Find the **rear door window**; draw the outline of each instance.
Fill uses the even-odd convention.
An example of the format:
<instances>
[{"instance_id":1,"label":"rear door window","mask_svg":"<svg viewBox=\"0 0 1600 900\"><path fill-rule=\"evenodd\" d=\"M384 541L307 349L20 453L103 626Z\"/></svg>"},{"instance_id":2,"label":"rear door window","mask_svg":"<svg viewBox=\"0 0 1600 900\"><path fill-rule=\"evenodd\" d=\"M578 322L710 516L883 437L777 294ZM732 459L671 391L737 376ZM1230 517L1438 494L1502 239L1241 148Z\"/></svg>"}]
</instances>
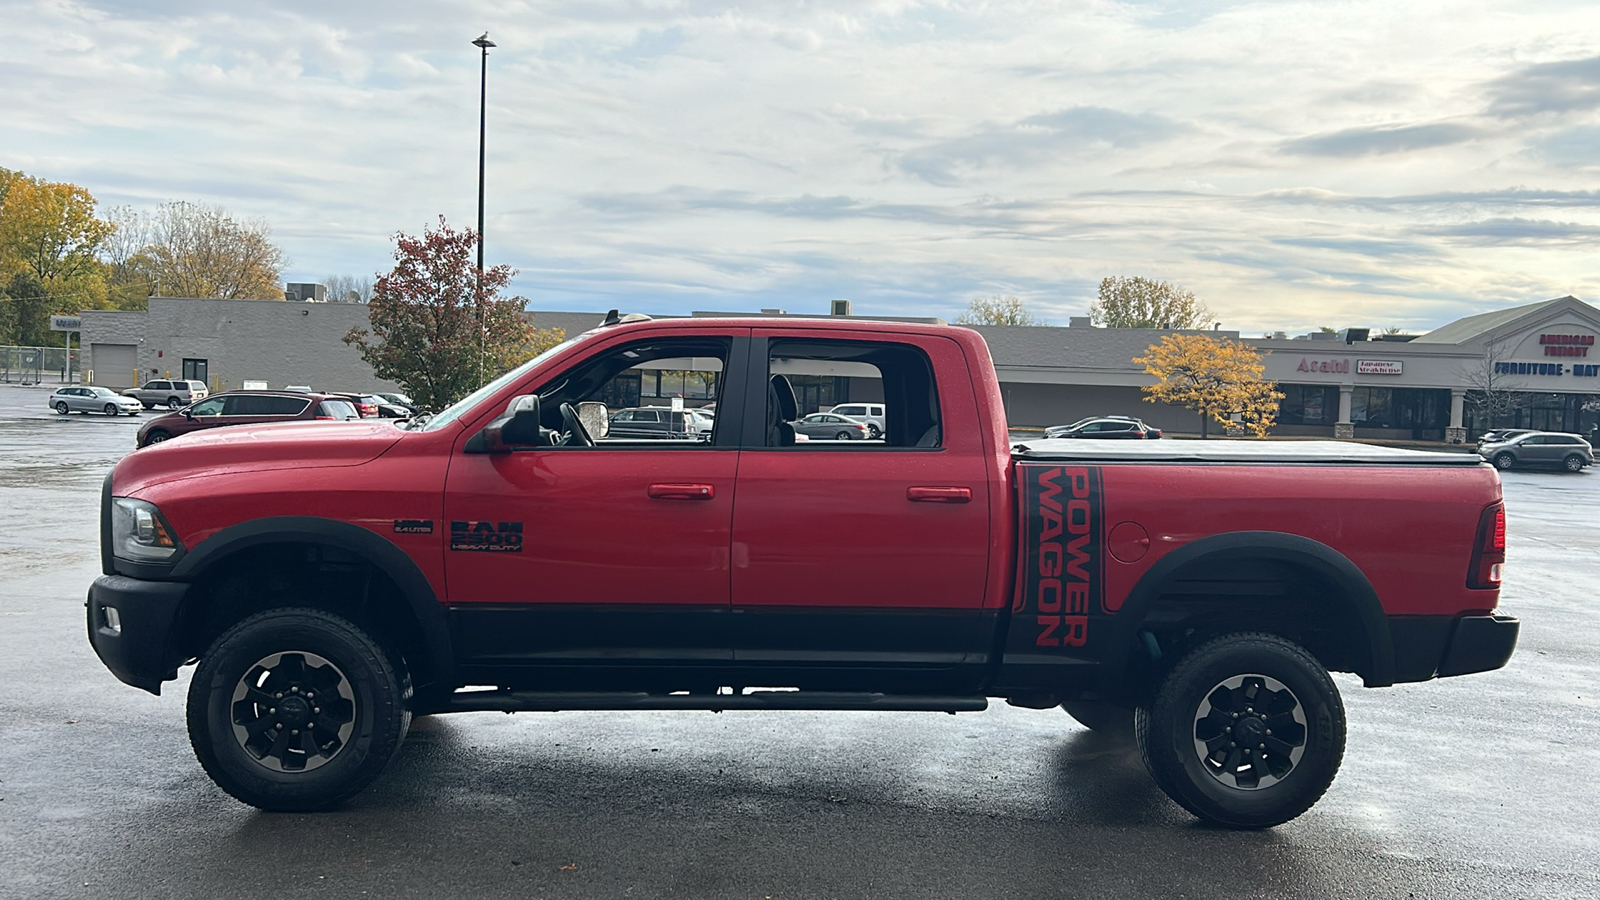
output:
<instances>
[{"instance_id":1,"label":"rear door window","mask_svg":"<svg viewBox=\"0 0 1600 900\"><path fill-rule=\"evenodd\" d=\"M318 418L331 418L343 420L358 419L359 415L353 404L345 400L328 399L321 402L318 412Z\"/></svg>"}]
</instances>

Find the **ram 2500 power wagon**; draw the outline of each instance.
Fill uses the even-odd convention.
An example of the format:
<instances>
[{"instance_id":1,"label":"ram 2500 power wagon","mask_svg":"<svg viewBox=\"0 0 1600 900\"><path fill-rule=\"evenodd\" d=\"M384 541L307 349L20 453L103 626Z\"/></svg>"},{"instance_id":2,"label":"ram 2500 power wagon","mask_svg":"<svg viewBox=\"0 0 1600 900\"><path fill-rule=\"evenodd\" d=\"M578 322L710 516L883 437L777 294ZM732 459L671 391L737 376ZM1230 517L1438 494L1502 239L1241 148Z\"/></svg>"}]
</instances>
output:
<instances>
[{"instance_id":1,"label":"ram 2500 power wagon","mask_svg":"<svg viewBox=\"0 0 1600 900\"><path fill-rule=\"evenodd\" d=\"M323 809L362 790L395 754L413 715L468 711L756 709L982 711L991 697L1028 708L1062 708L1092 728L1132 727L1155 782L1196 816L1230 827L1269 827L1304 812L1330 787L1345 748L1345 713L1329 671L1355 672L1369 688L1495 669L1510 658L1519 622L1497 612L1506 527L1497 473L1471 455L1412 452L1329 442L1010 442L994 366L981 336L963 328L854 321L717 319L608 322L531 360L423 423L273 424L194 433L127 455L105 480L102 575L88 592L88 633L97 654L120 680L153 692L193 661L187 725L199 762L228 794L264 809ZM609 436L607 409L717 402L714 431L706 442ZM885 403L888 419L878 441L797 441L791 423L806 410L847 398Z\"/></svg>"}]
</instances>

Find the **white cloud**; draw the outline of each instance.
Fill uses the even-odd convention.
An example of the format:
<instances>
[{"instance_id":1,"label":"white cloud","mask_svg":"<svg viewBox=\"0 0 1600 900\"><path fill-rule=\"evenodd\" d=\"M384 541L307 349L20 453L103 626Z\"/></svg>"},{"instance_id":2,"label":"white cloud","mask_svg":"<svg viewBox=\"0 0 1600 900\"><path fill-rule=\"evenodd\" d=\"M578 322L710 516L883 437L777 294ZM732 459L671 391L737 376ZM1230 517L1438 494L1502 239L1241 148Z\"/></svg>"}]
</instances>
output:
<instances>
[{"instance_id":1,"label":"white cloud","mask_svg":"<svg viewBox=\"0 0 1600 900\"><path fill-rule=\"evenodd\" d=\"M359 2L246 8L193 2L50 2L0 6L0 73L9 94L0 165L86 186L105 204L197 199L268 220L294 263L291 279L386 269L393 231L418 231L441 213L462 227L475 221L479 55L469 41L486 28L499 45L489 57L488 256L524 270L515 287L539 307L823 309L825 299L851 296L859 311L956 314L975 293L1016 292L1057 320L1084 310L1102 276L1136 273L1185 283L1235 328L1290 331L1318 324L1428 325L1513 302L1600 291L1590 249L1600 218L1591 175L1600 164L1592 7L1588 2L1148 2L756 2L737 6L693 0L423 4Z\"/></svg>"}]
</instances>

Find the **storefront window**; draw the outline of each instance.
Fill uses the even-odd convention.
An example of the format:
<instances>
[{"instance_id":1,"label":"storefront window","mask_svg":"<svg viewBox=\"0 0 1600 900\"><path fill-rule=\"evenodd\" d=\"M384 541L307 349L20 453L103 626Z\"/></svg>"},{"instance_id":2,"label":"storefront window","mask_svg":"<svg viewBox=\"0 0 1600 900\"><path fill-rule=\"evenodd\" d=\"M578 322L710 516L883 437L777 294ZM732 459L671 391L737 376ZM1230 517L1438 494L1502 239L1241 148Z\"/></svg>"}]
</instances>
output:
<instances>
[{"instance_id":1,"label":"storefront window","mask_svg":"<svg viewBox=\"0 0 1600 900\"><path fill-rule=\"evenodd\" d=\"M1279 388L1285 396L1280 403L1278 422L1288 425L1330 425L1336 421L1338 409L1338 392L1336 387L1321 385L1304 385L1280 384Z\"/></svg>"}]
</instances>

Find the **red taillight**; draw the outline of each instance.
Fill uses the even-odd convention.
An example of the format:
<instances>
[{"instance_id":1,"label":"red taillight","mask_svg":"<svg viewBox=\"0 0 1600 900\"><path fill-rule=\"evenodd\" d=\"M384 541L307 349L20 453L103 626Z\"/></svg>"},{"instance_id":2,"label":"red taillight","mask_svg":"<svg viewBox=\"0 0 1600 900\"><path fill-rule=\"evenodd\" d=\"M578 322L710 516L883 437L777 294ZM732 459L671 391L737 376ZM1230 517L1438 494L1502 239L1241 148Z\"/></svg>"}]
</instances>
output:
<instances>
[{"instance_id":1,"label":"red taillight","mask_svg":"<svg viewBox=\"0 0 1600 900\"><path fill-rule=\"evenodd\" d=\"M335 421L337 417L326 415L319 415L314 418L317 420Z\"/></svg>"},{"instance_id":2,"label":"red taillight","mask_svg":"<svg viewBox=\"0 0 1600 900\"><path fill-rule=\"evenodd\" d=\"M1484 590L1500 588L1502 572L1506 557L1506 528L1505 511L1502 504L1498 503L1485 509L1480 518L1468 579L1468 588Z\"/></svg>"},{"instance_id":3,"label":"red taillight","mask_svg":"<svg viewBox=\"0 0 1600 900\"><path fill-rule=\"evenodd\" d=\"M1160 438L1163 436L1162 432L1158 429L1150 429L1148 437L1151 438Z\"/></svg>"}]
</instances>

